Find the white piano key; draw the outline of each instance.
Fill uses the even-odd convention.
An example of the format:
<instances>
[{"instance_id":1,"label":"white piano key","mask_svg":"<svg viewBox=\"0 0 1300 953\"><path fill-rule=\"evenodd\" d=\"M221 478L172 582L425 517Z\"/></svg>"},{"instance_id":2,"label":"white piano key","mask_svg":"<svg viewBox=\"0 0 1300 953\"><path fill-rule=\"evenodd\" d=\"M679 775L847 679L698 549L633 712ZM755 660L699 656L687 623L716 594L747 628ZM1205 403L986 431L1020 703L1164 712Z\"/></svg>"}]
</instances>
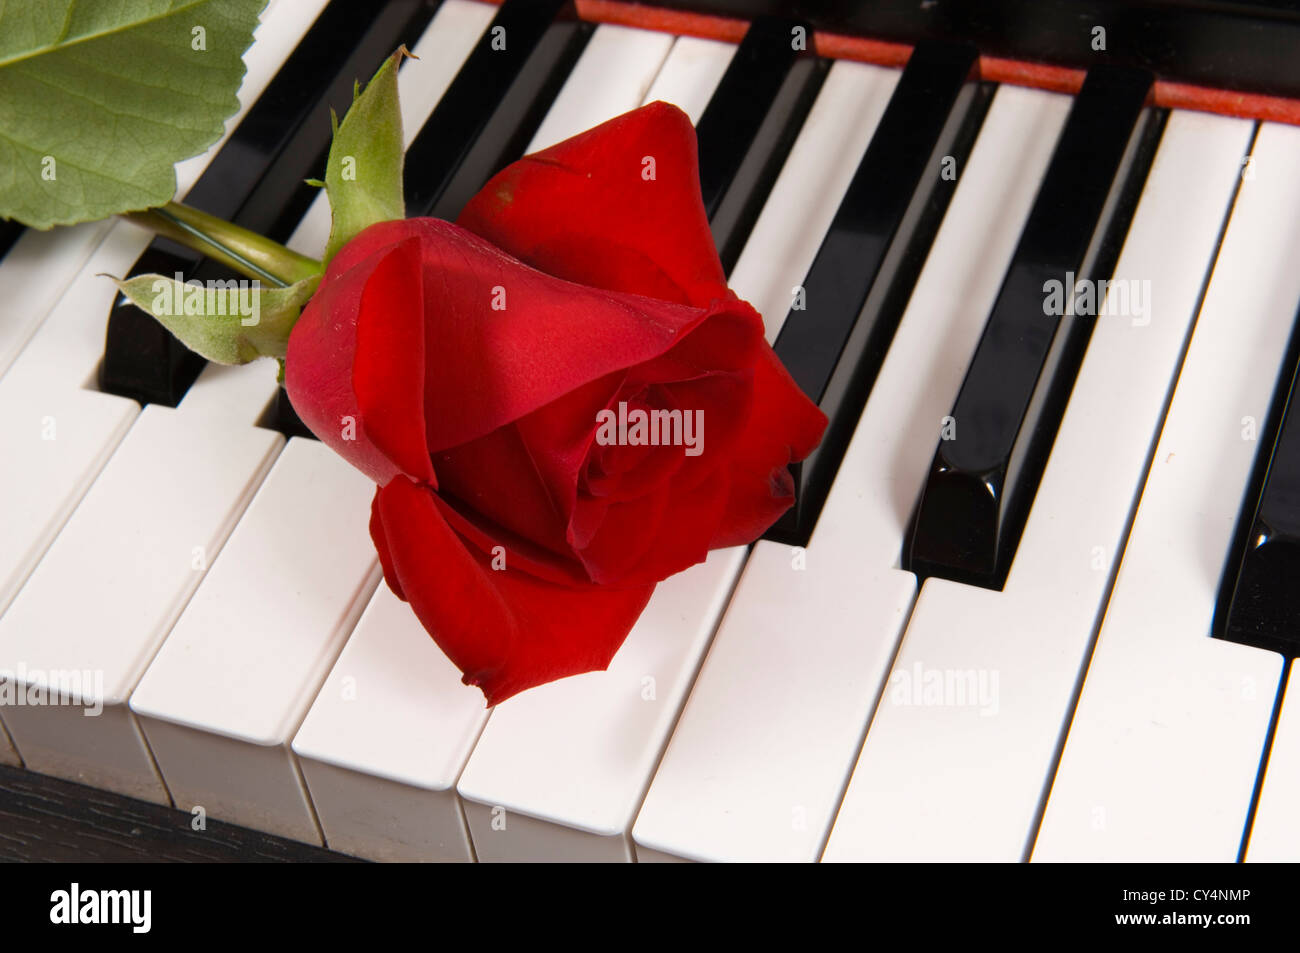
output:
<instances>
[{"instance_id":1,"label":"white piano key","mask_svg":"<svg viewBox=\"0 0 1300 953\"><path fill-rule=\"evenodd\" d=\"M548 147L641 105L675 40L670 34L603 23L597 27L543 121L524 152L531 153Z\"/></svg>"},{"instance_id":2,"label":"white piano key","mask_svg":"<svg viewBox=\"0 0 1300 953\"><path fill-rule=\"evenodd\" d=\"M369 503L374 485L326 447L312 440L291 439L222 551L129 699L177 808L187 811L202 806L209 816L301 840L320 842L320 835L289 742L380 578L368 531Z\"/></svg>"},{"instance_id":3,"label":"white piano key","mask_svg":"<svg viewBox=\"0 0 1300 953\"><path fill-rule=\"evenodd\" d=\"M106 317L117 290L101 273L124 276L152 237L147 231L125 221L114 224L67 290L0 381L0 446L23 465L0 468L0 496L10 504L0 509L0 612L4 611L140 411L136 402L91 389L103 346ZM280 4L267 13L245 58L247 72L240 93L241 111L226 124L231 130L310 25L325 0L310 0L302 4ZM207 152L177 165L178 186L182 192L190 187L223 143L224 139Z\"/></svg>"},{"instance_id":4,"label":"white piano key","mask_svg":"<svg viewBox=\"0 0 1300 953\"><path fill-rule=\"evenodd\" d=\"M0 495L7 503L0 510L0 612L4 611L127 430L140 409L134 401L86 390L22 392L5 386L6 381L0 381L0 446L4 446L10 462L0 470ZM102 295L92 302L104 317L111 302L111 295Z\"/></svg>"},{"instance_id":5,"label":"white piano key","mask_svg":"<svg viewBox=\"0 0 1300 953\"><path fill-rule=\"evenodd\" d=\"M293 743L329 848L377 861L470 861L474 857L455 784L488 716L481 691L461 683L461 675L424 629L410 607L381 583L311 708Z\"/></svg>"},{"instance_id":6,"label":"white piano key","mask_svg":"<svg viewBox=\"0 0 1300 953\"><path fill-rule=\"evenodd\" d=\"M1247 417L1264 422L1300 294L1300 180L1281 171L1300 164L1300 129L1264 124L1253 147L1254 168L1280 170L1243 180L1156 450L1033 851L1034 860L1234 860L1238 854L1282 666L1279 655L1209 637L1219 580L1257 445L1244 437Z\"/></svg>"},{"instance_id":7,"label":"white piano key","mask_svg":"<svg viewBox=\"0 0 1300 953\"><path fill-rule=\"evenodd\" d=\"M43 232L28 228L0 262L0 367L1 378L66 288L71 284L89 256L103 239L112 224L111 220L53 229Z\"/></svg>"},{"instance_id":8,"label":"white piano key","mask_svg":"<svg viewBox=\"0 0 1300 953\"><path fill-rule=\"evenodd\" d=\"M684 36L677 38L649 90L644 97L644 102L664 101L676 105L686 113L694 125L698 123L713 93L726 71L737 48L735 44L695 37Z\"/></svg>"},{"instance_id":9,"label":"white piano key","mask_svg":"<svg viewBox=\"0 0 1300 953\"><path fill-rule=\"evenodd\" d=\"M36 487L44 504L16 517L38 533L40 544L25 554L28 565L49 548L0 622L0 668L28 671L24 687L48 672L91 673L99 715L86 719L81 706L22 706L4 712L31 769L164 804L169 799L125 700L283 445L280 435L252 427L277 387L273 361L242 368L207 367L177 410L152 406L137 418L135 402L76 388L74 377L61 389L20 395L51 407L84 408L86 413L49 411L53 437L41 462L55 478ZM102 346L102 325L113 291L91 286L59 308L97 309L100 319L97 346ZM113 452L108 464L78 465L78 454ZM298 37L287 28L277 36L285 57ZM67 599L68 579L79 580L79 599ZM41 528L38 520L53 506L60 515ZM106 449L100 442L106 433L113 437ZM78 480L75 491L67 492L68 480ZM77 330L87 347L93 339ZM112 251L126 248L111 240Z\"/></svg>"},{"instance_id":10,"label":"white piano key","mask_svg":"<svg viewBox=\"0 0 1300 953\"><path fill-rule=\"evenodd\" d=\"M1300 792L1300 685L1300 668L1293 659L1287 688L1268 760L1245 859L1250 862L1300 862Z\"/></svg>"},{"instance_id":11,"label":"white piano key","mask_svg":"<svg viewBox=\"0 0 1300 953\"><path fill-rule=\"evenodd\" d=\"M756 545L641 809L633 833L637 849L696 860L817 860L915 592L915 576L897 569L904 530L928 466L938 423L951 404L1045 169L1069 105L1067 97L1003 86L994 99L806 552L762 540Z\"/></svg>"},{"instance_id":12,"label":"white piano key","mask_svg":"<svg viewBox=\"0 0 1300 953\"><path fill-rule=\"evenodd\" d=\"M729 278L729 285L763 315L768 343L774 342L789 311L796 286L801 286L894 90L900 71L838 60L832 66ZM782 248L786 254L770 255L770 248Z\"/></svg>"},{"instance_id":13,"label":"white piano key","mask_svg":"<svg viewBox=\"0 0 1300 953\"><path fill-rule=\"evenodd\" d=\"M479 860L559 859L576 860L631 860L628 832L643 792L744 559L743 548L714 552L706 563L692 568L662 583L607 672L587 675L538 688L511 700L493 713L459 784ZM878 119L898 73L854 64L841 71L840 89L855 87L862 101L879 102ZM772 229L767 236L767 259L780 262L790 253L813 255L821 236ZM676 79L660 75L663 87L678 86Z\"/></svg>"},{"instance_id":14,"label":"white piano key","mask_svg":"<svg viewBox=\"0 0 1300 953\"><path fill-rule=\"evenodd\" d=\"M458 787L480 861L631 861L629 830L647 783L745 556L743 547L712 552L706 562L662 582L607 671L584 674L527 691L496 707L466 766Z\"/></svg>"},{"instance_id":15,"label":"white piano key","mask_svg":"<svg viewBox=\"0 0 1300 953\"><path fill-rule=\"evenodd\" d=\"M1152 446L1234 191L1253 128L1250 122L1177 111L1170 118L1111 281L1141 294L1143 313L1101 315L1098 320L1005 587L999 592L933 578L925 581L826 848L824 860L1021 860L1027 851L1075 690Z\"/></svg>"},{"instance_id":16,"label":"white piano key","mask_svg":"<svg viewBox=\"0 0 1300 953\"><path fill-rule=\"evenodd\" d=\"M0 670L28 669L27 683L47 672L93 672L104 713L85 718L80 707L6 707L3 715L30 769L164 804L169 801L126 705L128 695L226 539L284 442L280 434L251 427L252 421L212 421L201 427L180 411L154 406L146 408L7 612L0 619Z\"/></svg>"}]
</instances>

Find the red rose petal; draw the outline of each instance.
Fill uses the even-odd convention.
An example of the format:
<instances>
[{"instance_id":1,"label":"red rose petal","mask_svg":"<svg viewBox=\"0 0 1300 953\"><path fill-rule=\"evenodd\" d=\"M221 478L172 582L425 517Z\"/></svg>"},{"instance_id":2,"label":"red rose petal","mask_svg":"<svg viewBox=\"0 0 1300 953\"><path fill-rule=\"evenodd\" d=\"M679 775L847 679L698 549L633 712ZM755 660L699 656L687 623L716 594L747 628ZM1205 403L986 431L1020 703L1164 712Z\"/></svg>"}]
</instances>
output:
<instances>
[{"instance_id":1,"label":"red rose petal","mask_svg":"<svg viewBox=\"0 0 1300 953\"><path fill-rule=\"evenodd\" d=\"M800 390L770 348L763 351L755 365L754 398L748 425L737 441L730 466L732 485L724 516L712 543L714 547L735 545L753 540L768 528L794 501L794 487L786 468L789 463L801 460L819 443L828 419Z\"/></svg>"},{"instance_id":2,"label":"red rose petal","mask_svg":"<svg viewBox=\"0 0 1300 953\"><path fill-rule=\"evenodd\" d=\"M343 249L332 264L330 270L291 331L285 365L285 390L303 423L326 445L378 483L385 483L399 470L391 459L371 442L360 422L360 411L352 383L355 348L355 330L366 281L382 259L387 247L346 269L347 262L358 257L352 243ZM337 262L340 274L332 275Z\"/></svg>"},{"instance_id":3,"label":"red rose petal","mask_svg":"<svg viewBox=\"0 0 1300 953\"><path fill-rule=\"evenodd\" d=\"M657 581L705 560L723 513L728 493L726 476L716 472L691 490L666 489L660 492L665 504L656 521L647 526L637 526L639 514L632 503L610 506L609 516L588 548L579 553L593 579L618 579L621 584ZM635 551L628 546L630 540L640 540ZM628 559L631 552L635 552L635 560Z\"/></svg>"},{"instance_id":4,"label":"red rose petal","mask_svg":"<svg viewBox=\"0 0 1300 953\"><path fill-rule=\"evenodd\" d=\"M377 508L397 579L419 619L450 659L464 674L464 683L478 686L492 706L523 690L562 677L606 668L650 597L654 586L565 588L515 570L493 571L489 559L467 547L442 518L431 490L398 477L379 491Z\"/></svg>"},{"instance_id":5,"label":"red rose petal","mask_svg":"<svg viewBox=\"0 0 1300 953\"><path fill-rule=\"evenodd\" d=\"M372 500L371 515L369 523L369 531L378 555L384 577L394 594L405 602L406 598L399 582L388 546L379 511L379 498L380 490L376 487L376 493Z\"/></svg>"},{"instance_id":6,"label":"red rose petal","mask_svg":"<svg viewBox=\"0 0 1300 953\"><path fill-rule=\"evenodd\" d=\"M703 207L700 191L696 136L688 117L675 106L655 101L505 167L468 203L456 222L539 270L582 284L705 307L717 299L734 297L728 290ZM648 159L653 159L654 178L647 178Z\"/></svg>"},{"instance_id":7,"label":"red rose petal","mask_svg":"<svg viewBox=\"0 0 1300 953\"><path fill-rule=\"evenodd\" d=\"M319 437L382 484L394 470L388 456L361 439L346 442L338 438L338 419L361 411L348 384L354 362L370 360L357 351L361 287L396 243L417 237L421 256L423 308L401 307L376 321L424 322L426 446L432 454L468 442L518 419L601 377L653 360L707 320L752 322L752 308L733 297L699 308L576 285L530 269L462 228L432 218L375 224L358 236L331 262L322 286L291 333L286 386L304 421ZM379 339L391 343L408 338L411 328L382 330Z\"/></svg>"},{"instance_id":8,"label":"red rose petal","mask_svg":"<svg viewBox=\"0 0 1300 953\"><path fill-rule=\"evenodd\" d=\"M418 480L437 486L426 440L424 393L425 358L424 303L419 241L413 238L394 246L374 268L362 292L356 327L356 358L351 372L363 429L370 440L400 471Z\"/></svg>"}]
</instances>

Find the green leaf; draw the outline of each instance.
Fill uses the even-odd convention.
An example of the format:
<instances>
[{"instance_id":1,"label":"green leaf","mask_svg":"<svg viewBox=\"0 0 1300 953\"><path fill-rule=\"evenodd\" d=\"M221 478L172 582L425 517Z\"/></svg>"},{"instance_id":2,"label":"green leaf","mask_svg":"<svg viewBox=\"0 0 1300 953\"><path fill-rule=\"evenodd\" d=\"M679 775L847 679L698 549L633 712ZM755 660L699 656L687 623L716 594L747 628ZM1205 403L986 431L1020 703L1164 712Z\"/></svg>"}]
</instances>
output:
<instances>
[{"instance_id":1,"label":"green leaf","mask_svg":"<svg viewBox=\"0 0 1300 953\"><path fill-rule=\"evenodd\" d=\"M211 361L224 364L244 364L261 357L285 358L289 334L301 311L319 284L320 275L315 275L282 288L263 288L258 281L213 281L204 286L196 282L185 283L158 274L147 274L124 280L113 279L121 291L137 306L153 316L191 350Z\"/></svg>"},{"instance_id":2,"label":"green leaf","mask_svg":"<svg viewBox=\"0 0 1300 953\"><path fill-rule=\"evenodd\" d=\"M387 60L360 95L356 96L341 125L335 120L335 129L326 167L325 184L332 212L332 226L324 260L327 264L341 247L369 225L405 217L402 176L403 164L403 138L397 86L397 73L400 60L408 54L404 46Z\"/></svg>"},{"instance_id":3,"label":"green leaf","mask_svg":"<svg viewBox=\"0 0 1300 953\"><path fill-rule=\"evenodd\" d=\"M48 0L0 2L0 215L39 228L101 219L119 213L163 205L176 191L175 162L202 152L222 136L225 119L238 110L237 92L245 71L241 56L248 47L264 0Z\"/></svg>"}]
</instances>

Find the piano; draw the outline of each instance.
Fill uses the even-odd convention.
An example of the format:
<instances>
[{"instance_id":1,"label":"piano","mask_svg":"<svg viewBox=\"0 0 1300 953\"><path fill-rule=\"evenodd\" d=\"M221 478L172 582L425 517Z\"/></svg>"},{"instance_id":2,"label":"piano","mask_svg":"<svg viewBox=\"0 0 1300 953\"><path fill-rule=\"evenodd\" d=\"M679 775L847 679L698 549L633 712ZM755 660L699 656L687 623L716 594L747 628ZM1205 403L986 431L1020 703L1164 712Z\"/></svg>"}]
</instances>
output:
<instances>
[{"instance_id":1,"label":"piano","mask_svg":"<svg viewBox=\"0 0 1300 953\"><path fill-rule=\"evenodd\" d=\"M1300 688L1287 680L1300 644L1300 409L1289 402L1300 358L1300 15L1286 2L1028 0L831 3L410 0L271 0L245 59L249 69L224 140L177 167L185 201L319 255L330 224L324 197L299 182L323 169L330 115L399 43L416 54L400 68L409 213L450 217L503 164L649 101L675 102L698 126L703 196L732 287L762 312L773 347L831 420L824 445L798 469L799 505L755 545L724 550L661 584L610 669L535 688L489 711L383 582L367 532L371 484L304 431L277 388L273 363L205 367L98 276L139 270L207 276L214 266L124 221L39 232L4 224L0 246L0 859L286 859L412 861L1300 860Z\"/></svg>"}]
</instances>

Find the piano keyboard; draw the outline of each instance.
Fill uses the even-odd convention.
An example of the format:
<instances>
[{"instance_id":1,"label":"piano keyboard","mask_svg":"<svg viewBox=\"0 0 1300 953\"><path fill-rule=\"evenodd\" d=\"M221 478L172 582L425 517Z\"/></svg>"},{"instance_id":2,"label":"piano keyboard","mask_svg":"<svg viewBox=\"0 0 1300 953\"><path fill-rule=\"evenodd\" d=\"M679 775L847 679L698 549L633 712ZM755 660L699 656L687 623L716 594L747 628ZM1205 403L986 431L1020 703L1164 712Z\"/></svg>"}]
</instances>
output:
<instances>
[{"instance_id":1,"label":"piano keyboard","mask_svg":"<svg viewBox=\"0 0 1300 953\"><path fill-rule=\"evenodd\" d=\"M195 813L367 859L425 861L1300 859L1300 692L1286 677L1300 644L1293 576L1300 525L1300 430L1287 400L1300 356L1300 127L1150 106L1150 76L1097 65L1076 96L979 80L974 49L922 42L901 69L792 51L793 20L757 20L739 44L576 20L560 1L388 0L359 27L347 0L275 0L263 15L227 137L178 168L179 194L318 257L330 227L325 197L290 186L316 171L328 144L328 117L400 42L416 53L400 69L409 213L450 217L503 164L658 98L678 104L698 126L703 192L732 288L764 314L769 342L831 419L826 443L799 470L800 505L754 546L726 549L661 584L609 669L545 685L489 711L383 581L367 532L372 485L319 443L298 435L268 361L233 369L194 362L152 324L126 316L104 274L211 267L126 222L0 233L0 676L0 762L177 809L183 827ZM12 700L55 673L72 674L103 709ZM1103 290L1047 313L1044 280L1069 274Z\"/></svg>"}]
</instances>

